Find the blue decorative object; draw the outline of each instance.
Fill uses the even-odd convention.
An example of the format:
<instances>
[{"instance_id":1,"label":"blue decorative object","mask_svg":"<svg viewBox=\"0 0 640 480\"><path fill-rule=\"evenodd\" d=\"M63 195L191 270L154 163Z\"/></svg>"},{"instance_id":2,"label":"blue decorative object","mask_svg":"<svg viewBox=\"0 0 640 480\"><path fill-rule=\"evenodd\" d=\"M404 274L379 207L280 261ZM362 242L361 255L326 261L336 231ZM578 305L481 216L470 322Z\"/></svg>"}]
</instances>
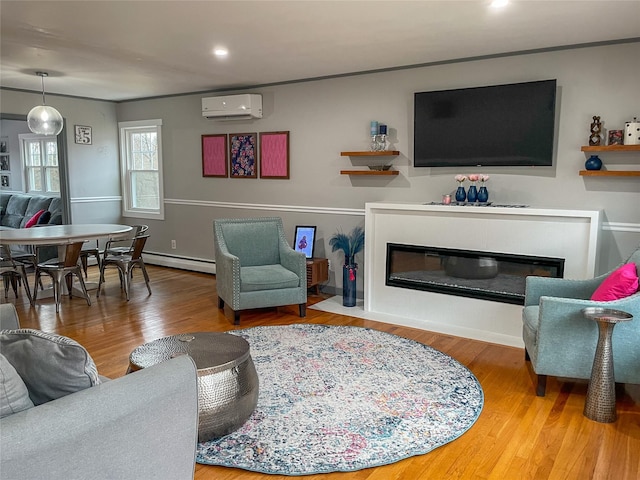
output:
<instances>
[{"instance_id":1,"label":"blue decorative object","mask_svg":"<svg viewBox=\"0 0 640 480\"><path fill-rule=\"evenodd\" d=\"M464 202L466 199L466 194L465 190L463 186L459 186L456 191L455 196L456 201L459 202Z\"/></svg>"},{"instance_id":2,"label":"blue decorative object","mask_svg":"<svg viewBox=\"0 0 640 480\"><path fill-rule=\"evenodd\" d=\"M600 170L602 166L602 162L600 158L596 155L591 155L589 158L585 163L585 168L588 170Z\"/></svg>"},{"instance_id":3,"label":"blue decorative object","mask_svg":"<svg viewBox=\"0 0 640 480\"><path fill-rule=\"evenodd\" d=\"M358 266L355 262L355 255L361 251L364 247L364 229L361 227L355 227L349 236L343 233L337 233L329 240L329 244L334 252L339 250L344 253L343 278L343 306L352 307L356 305L356 271Z\"/></svg>"},{"instance_id":4,"label":"blue decorative object","mask_svg":"<svg viewBox=\"0 0 640 480\"><path fill-rule=\"evenodd\" d=\"M356 277L357 265L355 262L355 258L353 257L345 257L345 263L343 266L343 306L348 307L352 307L356 306Z\"/></svg>"},{"instance_id":5,"label":"blue decorative object","mask_svg":"<svg viewBox=\"0 0 640 480\"><path fill-rule=\"evenodd\" d=\"M295 476L359 470L397 462L411 456L422 455L455 440L470 429L482 411L484 400L482 388L474 374L461 363L429 346L384 332L359 327L299 324L276 326L261 326L229 332L248 340L259 378L263 379L256 411L240 429L223 437L198 444L196 462L208 465L218 465L275 475Z\"/></svg>"},{"instance_id":6,"label":"blue decorative object","mask_svg":"<svg viewBox=\"0 0 640 480\"><path fill-rule=\"evenodd\" d=\"M467 201L473 203L477 201L478 200L478 196L477 189L476 185L471 185L468 190L467 195Z\"/></svg>"},{"instance_id":7,"label":"blue decorative object","mask_svg":"<svg viewBox=\"0 0 640 480\"><path fill-rule=\"evenodd\" d=\"M478 202L485 203L488 201L489 195L488 191L486 187L487 186L481 186L478 192L477 199Z\"/></svg>"}]
</instances>

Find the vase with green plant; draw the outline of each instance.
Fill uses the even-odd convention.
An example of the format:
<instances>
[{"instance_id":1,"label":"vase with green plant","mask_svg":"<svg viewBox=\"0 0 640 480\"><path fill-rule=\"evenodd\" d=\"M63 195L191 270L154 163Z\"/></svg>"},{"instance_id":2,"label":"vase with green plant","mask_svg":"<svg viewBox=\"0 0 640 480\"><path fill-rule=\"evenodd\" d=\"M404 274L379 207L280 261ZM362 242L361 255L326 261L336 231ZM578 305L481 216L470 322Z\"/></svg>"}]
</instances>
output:
<instances>
[{"instance_id":1,"label":"vase with green plant","mask_svg":"<svg viewBox=\"0 0 640 480\"><path fill-rule=\"evenodd\" d=\"M337 233L329 240L329 244L332 248L332 252L342 251L344 255L343 276L343 305L349 307L356 306L356 273L358 266L355 260L355 255L364 249L364 229L361 227L355 227L348 235L341 232Z\"/></svg>"}]
</instances>

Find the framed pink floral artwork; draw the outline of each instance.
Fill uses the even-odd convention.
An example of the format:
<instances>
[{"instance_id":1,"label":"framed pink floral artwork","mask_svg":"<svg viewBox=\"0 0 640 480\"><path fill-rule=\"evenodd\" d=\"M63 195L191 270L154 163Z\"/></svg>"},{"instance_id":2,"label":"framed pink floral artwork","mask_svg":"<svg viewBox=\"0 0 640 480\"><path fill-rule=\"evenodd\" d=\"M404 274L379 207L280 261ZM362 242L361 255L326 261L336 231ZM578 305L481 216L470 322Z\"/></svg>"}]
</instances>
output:
<instances>
[{"instance_id":1,"label":"framed pink floral artwork","mask_svg":"<svg viewBox=\"0 0 640 480\"><path fill-rule=\"evenodd\" d=\"M256 144L257 137L257 133L240 133L229 135L229 152L230 178L257 178Z\"/></svg>"},{"instance_id":2,"label":"framed pink floral artwork","mask_svg":"<svg viewBox=\"0 0 640 480\"><path fill-rule=\"evenodd\" d=\"M278 132L260 132L260 178L275 179L289 179L289 131L282 131Z\"/></svg>"},{"instance_id":3,"label":"framed pink floral artwork","mask_svg":"<svg viewBox=\"0 0 640 480\"><path fill-rule=\"evenodd\" d=\"M213 134L211 135L202 135L202 171L204 177L228 177L227 162L227 134Z\"/></svg>"}]
</instances>

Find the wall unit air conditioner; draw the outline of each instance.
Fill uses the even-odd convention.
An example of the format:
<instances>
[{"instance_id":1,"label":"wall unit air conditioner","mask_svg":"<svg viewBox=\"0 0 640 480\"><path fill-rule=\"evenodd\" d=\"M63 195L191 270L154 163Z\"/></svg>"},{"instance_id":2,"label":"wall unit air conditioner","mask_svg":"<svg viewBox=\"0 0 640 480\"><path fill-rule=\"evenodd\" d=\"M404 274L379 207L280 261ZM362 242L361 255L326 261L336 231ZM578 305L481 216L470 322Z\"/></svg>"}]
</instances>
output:
<instances>
[{"instance_id":1,"label":"wall unit air conditioner","mask_svg":"<svg viewBox=\"0 0 640 480\"><path fill-rule=\"evenodd\" d=\"M262 96L259 94L241 94L239 95L233 95L202 98L202 116L209 119L226 120L239 120L257 118L262 118Z\"/></svg>"}]
</instances>

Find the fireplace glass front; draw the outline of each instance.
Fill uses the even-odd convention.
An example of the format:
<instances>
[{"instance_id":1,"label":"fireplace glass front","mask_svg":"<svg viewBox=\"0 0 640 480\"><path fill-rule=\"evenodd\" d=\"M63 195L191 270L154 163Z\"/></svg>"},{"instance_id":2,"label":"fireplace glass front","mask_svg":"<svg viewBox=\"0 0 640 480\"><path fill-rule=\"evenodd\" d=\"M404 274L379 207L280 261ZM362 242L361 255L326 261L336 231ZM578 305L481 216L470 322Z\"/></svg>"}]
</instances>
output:
<instances>
[{"instance_id":1,"label":"fireplace glass front","mask_svg":"<svg viewBox=\"0 0 640 480\"><path fill-rule=\"evenodd\" d=\"M388 243L386 263L386 285L482 299L524 305L524 298L526 277L531 275L562 278L564 268L564 259L558 258L442 248Z\"/></svg>"}]
</instances>

